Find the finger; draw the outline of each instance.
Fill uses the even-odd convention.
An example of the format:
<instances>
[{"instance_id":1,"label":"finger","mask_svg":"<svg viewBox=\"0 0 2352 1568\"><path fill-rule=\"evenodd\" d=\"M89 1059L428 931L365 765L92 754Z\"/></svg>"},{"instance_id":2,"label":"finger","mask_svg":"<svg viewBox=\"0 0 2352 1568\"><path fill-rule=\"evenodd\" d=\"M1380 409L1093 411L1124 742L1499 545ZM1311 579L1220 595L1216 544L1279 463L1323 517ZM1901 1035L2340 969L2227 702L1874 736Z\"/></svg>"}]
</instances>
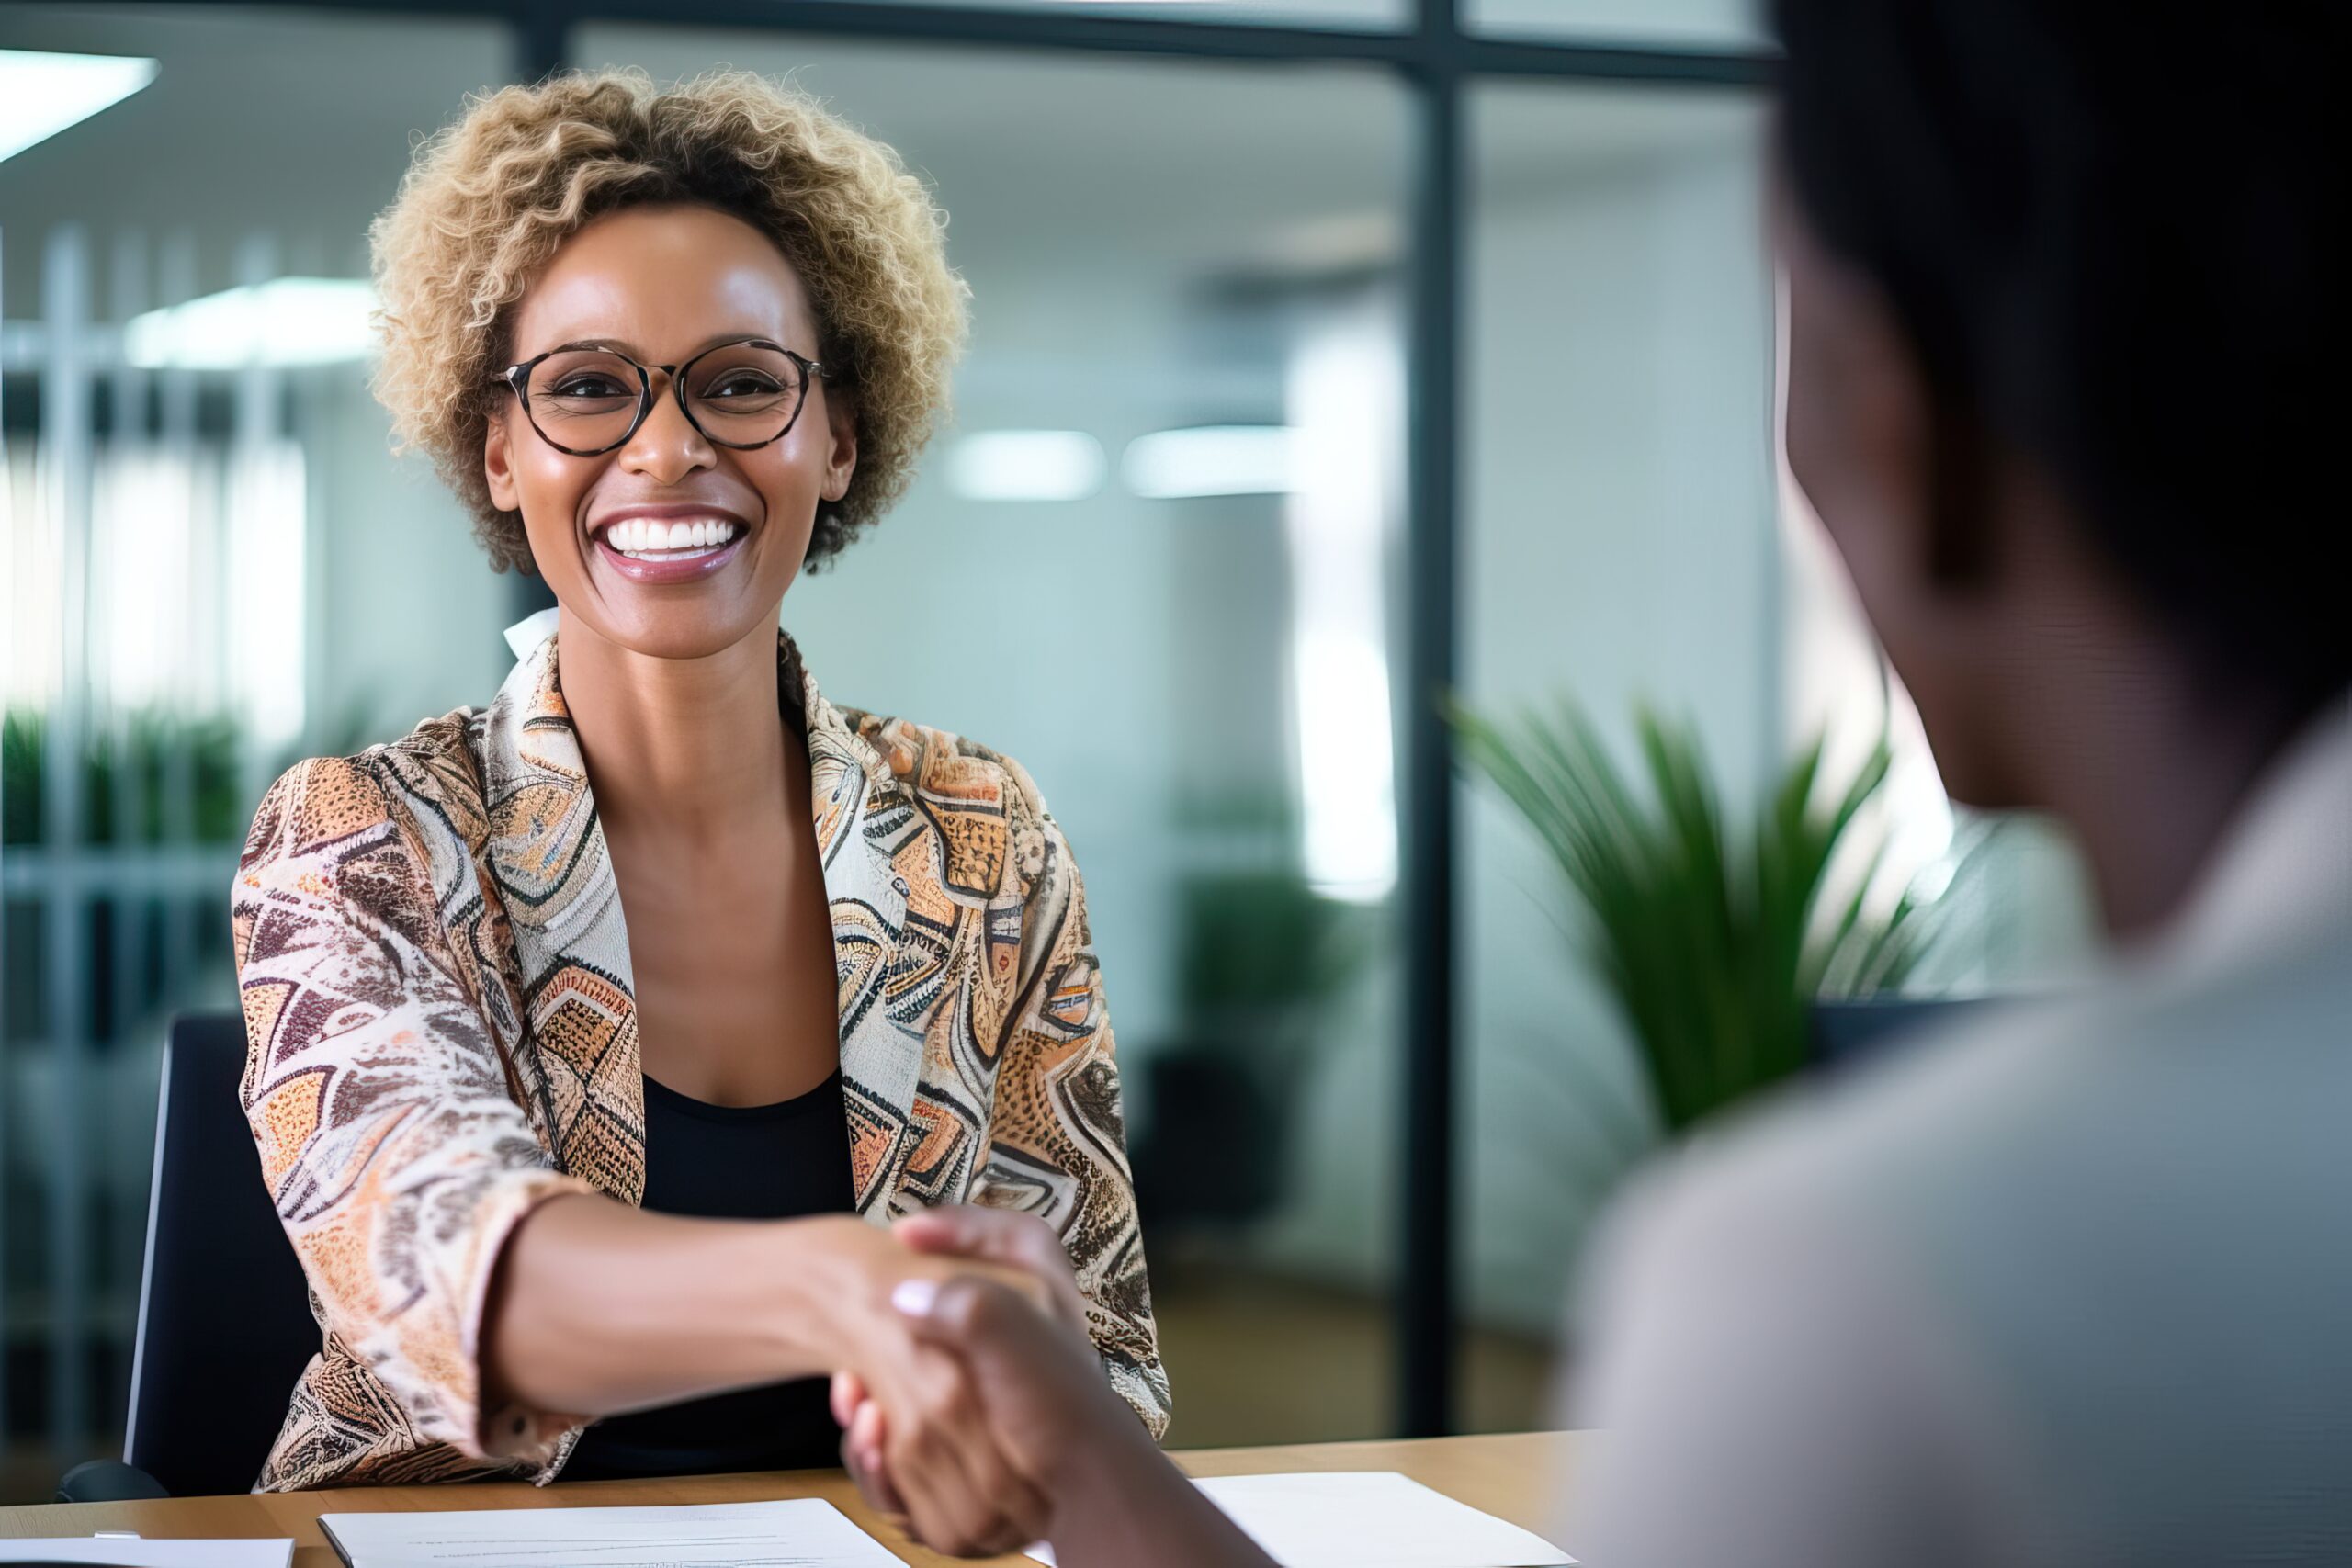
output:
<instances>
[{"instance_id":1,"label":"finger","mask_svg":"<svg viewBox=\"0 0 2352 1568\"><path fill-rule=\"evenodd\" d=\"M1007 1265L1031 1273L1047 1286L1047 1305L1082 1326L1085 1307L1062 1241L1050 1226L1035 1215L967 1204L921 1212L895 1223L892 1235L910 1250L932 1255L951 1255Z\"/></svg>"},{"instance_id":2,"label":"finger","mask_svg":"<svg viewBox=\"0 0 2352 1568\"><path fill-rule=\"evenodd\" d=\"M1050 1226L1034 1215L972 1205L956 1205L916 1213L893 1224L892 1235L911 1251L932 1256L954 1256L1016 1269L1030 1278L1014 1283L1041 1307L1082 1332L1086 1326L1086 1301L1080 1291L1062 1242Z\"/></svg>"},{"instance_id":3,"label":"finger","mask_svg":"<svg viewBox=\"0 0 2352 1568\"><path fill-rule=\"evenodd\" d=\"M872 1478L861 1454L854 1447L848 1434L844 1433L841 1445L842 1465L865 1503L878 1514L888 1515L893 1511L883 1507L876 1495Z\"/></svg>"},{"instance_id":4,"label":"finger","mask_svg":"<svg viewBox=\"0 0 2352 1568\"><path fill-rule=\"evenodd\" d=\"M1034 1269L1047 1266L1068 1267L1063 1247L1050 1227L1034 1215L965 1203L922 1211L900 1219L892 1225L892 1235L912 1250L928 1253L944 1253L1003 1262Z\"/></svg>"},{"instance_id":5,"label":"finger","mask_svg":"<svg viewBox=\"0 0 2352 1568\"><path fill-rule=\"evenodd\" d=\"M850 1461L848 1466L870 1506L887 1516L903 1518L909 1510L892 1480L885 1452L888 1418L879 1404L870 1400L858 1406L844 1436L843 1450Z\"/></svg>"},{"instance_id":6,"label":"finger","mask_svg":"<svg viewBox=\"0 0 2352 1568\"><path fill-rule=\"evenodd\" d=\"M935 1401L924 1397L922 1413L895 1424L882 1451L891 1477L904 1503L909 1529L924 1543L954 1556L975 1553L984 1540L994 1538L999 1522L967 1472L959 1448L941 1427L934 1414Z\"/></svg>"},{"instance_id":7,"label":"finger","mask_svg":"<svg viewBox=\"0 0 2352 1568\"><path fill-rule=\"evenodd\" d=\"M837 1426L848 1428L858 1406L866 1402L867 1394L863 1382L855 1373L846 1371L837 1371L831 1376L829 1393L831 1412Z\"/></svg>"},{"instance_id":8,"label":"finger","mask_svg":"<svg viewBox=\"0 0 2352 1568\"><path fill-rule=\"evenodd\" d=\"M901 1282L892 1292L891 1303L918 1341L968 1357L981 1351L978 1361L993 1367L1047 1355L1050 1326L1023 1297L994 1282L967 1276L940 1281L914 1278ZM1053 1340L1052 1350L1062 1349L1059 1340Z\"/></svg>"}]
</instances>

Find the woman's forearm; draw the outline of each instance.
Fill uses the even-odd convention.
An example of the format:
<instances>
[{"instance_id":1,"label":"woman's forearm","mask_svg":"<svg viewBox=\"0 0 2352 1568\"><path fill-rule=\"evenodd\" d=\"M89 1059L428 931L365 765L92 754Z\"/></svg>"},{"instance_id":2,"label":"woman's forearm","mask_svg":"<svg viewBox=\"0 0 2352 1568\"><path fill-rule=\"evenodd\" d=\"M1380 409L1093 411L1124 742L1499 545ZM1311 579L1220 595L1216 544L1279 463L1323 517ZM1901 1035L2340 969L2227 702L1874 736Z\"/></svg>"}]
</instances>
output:
<instances>
[{"instance_id":1,"label":"woman's forearm","mask_svg":"<svg viewBox=\"0 0 2352 1568\"><path fill-rule=\"evenodd\" d=\"M485 1310L481 1357L484 1387L540 1410L604 1416L836 1369L850 1359L838 1325L842 1303L859 1293L858 1254L884 1237L848 1215L767 1223L698 1219L641 1212L607 1198L572 1195L548 1201L517 1225L503 1248Z\"/></svg>"}]
</instances>

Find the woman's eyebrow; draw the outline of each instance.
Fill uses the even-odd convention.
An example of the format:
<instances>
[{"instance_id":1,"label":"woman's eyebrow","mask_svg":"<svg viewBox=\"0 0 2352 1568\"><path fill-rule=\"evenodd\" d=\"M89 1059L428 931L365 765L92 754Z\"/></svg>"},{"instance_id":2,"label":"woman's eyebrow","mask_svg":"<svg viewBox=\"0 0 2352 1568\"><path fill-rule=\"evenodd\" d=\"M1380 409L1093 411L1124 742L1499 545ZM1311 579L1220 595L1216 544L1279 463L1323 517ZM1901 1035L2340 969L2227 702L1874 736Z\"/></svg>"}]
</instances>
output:
<instances>
[{"instance_id":1,"label":"woman's eyebrow","mask_svg":"<svg viewBox=\"0 0 2352 1568\"><path fill-rule=\"evenodd\" d=\"M598 337L573 340L559 344L545 352L553 353L584 350L606 350L619 352L641 362L650 363L649 357L632 344L624 340ZM715 334L694 347L679 362L717 347L748 342L778 342L777 338L766 331L738 331Z\"/></svg>"},{"instance_id":2,"label":"woman's eyebrow","mask_svg":"<svg viewBox=\"0 0 2352 1568\"><path fill-rule=\"evenodd\" d=\"M586 349L613 350L627 354L633 357L641 357L639 351L625 341L612 338L586 338L563 343L548 352L560 352Z\"/></svg>"}]
</instances>

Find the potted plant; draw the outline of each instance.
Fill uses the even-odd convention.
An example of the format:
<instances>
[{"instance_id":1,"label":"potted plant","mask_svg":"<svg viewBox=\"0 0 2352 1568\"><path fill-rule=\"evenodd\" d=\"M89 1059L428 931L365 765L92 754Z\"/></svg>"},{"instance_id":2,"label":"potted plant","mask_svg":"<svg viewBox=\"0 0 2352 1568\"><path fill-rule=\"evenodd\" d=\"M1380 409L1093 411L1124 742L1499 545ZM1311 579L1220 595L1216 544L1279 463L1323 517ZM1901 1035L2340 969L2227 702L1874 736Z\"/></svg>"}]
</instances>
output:
<instances>
[{"instance_id":1,"label":"potted plant","mask_svg":"<svg viewBox=\"0 0 2352 1568\"><path fill-rule=\"evenodd\" d=\"M1902 985L1934 933L1941 906L1915 883L1880 908L1872 902L1885 858L1885 837L1857 843L1856 820L1885 783L1892 756L1883 729L1860 765L1842 777L1826 776L1819 738L1791 761L1746 823L1728 822L1692 730L1639 706L1634 722L1642 767L1638 784L1615 763L1588 716L1570 701L1547 716L1531 712L1496 720L1456 704L1451 715L1461 761L1495 787L1539 839L1584 909L1581 946L1630 1027L1667 1131L1676 1133L1728 1104L1799 1072L1810 1061L1812 1013L1818 998L1888 992ZM1839 868L1852 891L1830 897L1833 865L1844 854L1860 858Z\"/></svg>"}]
</instances>

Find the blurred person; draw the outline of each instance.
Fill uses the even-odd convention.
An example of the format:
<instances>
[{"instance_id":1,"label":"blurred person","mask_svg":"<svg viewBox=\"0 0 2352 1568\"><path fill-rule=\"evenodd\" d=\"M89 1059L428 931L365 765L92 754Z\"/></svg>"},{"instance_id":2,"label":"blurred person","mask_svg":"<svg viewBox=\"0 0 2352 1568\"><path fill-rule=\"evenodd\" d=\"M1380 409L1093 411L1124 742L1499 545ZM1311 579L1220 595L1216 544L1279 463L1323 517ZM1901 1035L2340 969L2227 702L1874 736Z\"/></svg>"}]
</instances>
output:
<instances>
[{"instance_id":1,"label":"blurred person","mask_svg":"<svg viewBox=\"0 0 2352 1568\"><path fill-rule=\"evenodd\" d=\"M912 1519L927 1537L978 1551L1030 1540L1038 1503L971 1421L962 1364L917 1347L885 1301L899 1282L978 1268L1019 1281L1083 1338L1139 1436L1162 1429L1168 1407L1122 1138L1120 1086L1079 874L1063 835L1019 764L967 739L827 701L777 624L786 590L888 510L944 405L967 295L943 252L944 217L896 155L792 91L736 73L659 91L641 73L606 73L492 93L424 146L373 234L384 351L376 387L401 439L433 457L496 565L537 571L559 604L490 705L425 721L401 740L288 770L257 809L234 888L235 952L251 1050L243 1092L267 1183L310 1281L324 1343L298 1384L262 1490L514 1475L605 1477L831 1465L850 1420L862 1474L885 1497L894 1468L922 1472ZM432 636L432 605L382 604ZM896 636L888 603L876 604L872 636ZM974 605L976 640L1003 607Z\"/></svg>"},{"instance_id":2,"label":"blurred person","mask_svg":"<svg viewBox=\"0 0 2352 1568\"><path fill-rule=\"evenodd\" d=\"M2099 6L2079 0L1778 0L1784 49L1773 231L1788 288L1785 454L1919 709L1950 791L1962 802L2053 812L2086 851L2117 958L2086 995L1995 1013L1871 1072L1739 1118L1647 1179L1616 1213L1588 1271L1574 1424L1605 1428L1563 1545L1600 1568L2352 1561L2352 628L2339 572L2318 567L2352 356L2338 73L2352 56L2352 11L2303 0ZM988 1281L918 1281L899 1298L927 1340L962 1355L1010 1461L1046 1495L1065 1565L1263 1562L1123 1420L1065 1333Z\"/></svg>"}]
</instances>

